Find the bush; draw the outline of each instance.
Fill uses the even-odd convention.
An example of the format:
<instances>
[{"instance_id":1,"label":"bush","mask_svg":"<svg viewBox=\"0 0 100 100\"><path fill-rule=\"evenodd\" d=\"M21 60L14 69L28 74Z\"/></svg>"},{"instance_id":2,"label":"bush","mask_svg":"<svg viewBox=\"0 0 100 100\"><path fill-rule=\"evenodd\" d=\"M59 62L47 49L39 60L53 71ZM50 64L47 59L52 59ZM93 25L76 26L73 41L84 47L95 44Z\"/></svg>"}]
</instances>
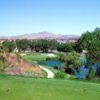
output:
<instances>
[{"instance_id":1,"label":"bush","mask_svg":"<svg viewBox=\"0 0 100 100\"><path fill-rule=\"evenodd\" d=\"M57 64L56 64L52 67L55 69L59 69Z\"/></svg>"},{"instance_id":2,"label":"bush","mask_svg":"<svg viewBox=\"0 0 100 100\"><path fill-rule=\"evenodd\" d=\"M95 74L95 70L91 67L90 66L89 71L87 75L87 79L91 79L94 78Z\"/></svg>"},{"instance_id":3,"label":"bush","mask_svg":"<svg viewBox=\"0 0 100 100\"><path fill-rule=\"evenodd\" d=\"M60 79L65 79L66 78L66 74L65 73L61 71L57 71L56 75L55 73L55 78Z\"/></svg>"},{"instance_id":4,"label":"bush","mask_svg":"<svg viewBox=\"0 0 100 100\"><path fill-rule=\"evenodd\" d=\"M6 59L1 55L0 56L0 71L2 71L8 66L7 63Z\"/></svg>"},{"instance_id":5,"label":"bush","mask_svg":"<svg viewBox=\"0 0 100 100\"><path fill-rule=\"evenodd\" d=\"M0 60L0 71L2 71L7 67L7 63Z\"/></svg>"},{"instance_id":6,"label":"bush","mask_svg":"<svg viewBox=\"0 0 100 100\"><path fill-rule=\"evenodd\" d=\"M0 61L1 61L5 62L5 58L4 57L0 55Z\"/></svg>"}]
</instances>

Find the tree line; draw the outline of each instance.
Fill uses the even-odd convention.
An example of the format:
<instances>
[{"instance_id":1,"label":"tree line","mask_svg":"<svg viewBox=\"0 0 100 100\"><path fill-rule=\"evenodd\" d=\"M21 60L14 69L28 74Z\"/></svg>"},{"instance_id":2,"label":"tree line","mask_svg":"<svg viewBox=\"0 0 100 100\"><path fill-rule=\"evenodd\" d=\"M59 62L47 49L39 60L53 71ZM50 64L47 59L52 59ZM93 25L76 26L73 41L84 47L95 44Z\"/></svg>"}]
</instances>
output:
<instances>
[{"instance_id":1,"label":"tree line","mask_svg":"<svg viewBox=\"0 0 100 100\"><path fill-rule=\"evenodd\" d=\"M42 53L53 52L55 50L61 52L69 52L73 50L73 48L72 44L62 43L56 42L58 41L52 40L42 39L34 40L20 39L21 40L11 41L4 41L2 45L6 48L7 48L8 52L12 52L17 49L19 52L31 51L31 52L35 51L36 52L44 52Z\"/></svg>"}]
</instances>

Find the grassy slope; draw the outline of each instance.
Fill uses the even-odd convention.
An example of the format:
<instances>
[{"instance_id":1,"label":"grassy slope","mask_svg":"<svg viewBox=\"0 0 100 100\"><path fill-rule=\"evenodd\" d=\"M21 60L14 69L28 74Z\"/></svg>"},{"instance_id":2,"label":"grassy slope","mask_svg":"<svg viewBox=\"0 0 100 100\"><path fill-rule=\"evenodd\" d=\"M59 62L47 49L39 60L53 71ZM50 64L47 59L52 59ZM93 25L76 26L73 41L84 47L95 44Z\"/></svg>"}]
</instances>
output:
<instances>
[{"instance_id":1,"label":"grassy slope","mask_svg":"<svg viewBox=\"0 0 100 100\"><path fill-rule=\"evenodd\" d=\"M100 98L100 84L93 83L81 82L73 80L64 80L48 79L40 79L28 78L12 76L0 76L0 100L99 100Z\"/></svg>"}]
</instances>

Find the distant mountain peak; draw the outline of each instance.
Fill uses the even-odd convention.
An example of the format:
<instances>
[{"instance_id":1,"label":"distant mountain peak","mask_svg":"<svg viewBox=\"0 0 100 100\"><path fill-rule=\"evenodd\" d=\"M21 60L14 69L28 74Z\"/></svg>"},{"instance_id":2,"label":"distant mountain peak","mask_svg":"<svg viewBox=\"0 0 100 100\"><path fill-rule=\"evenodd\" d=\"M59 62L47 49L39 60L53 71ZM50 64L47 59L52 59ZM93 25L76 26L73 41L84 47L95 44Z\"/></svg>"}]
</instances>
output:
<instances>
[{"instance_id":1,"label":"distant mountain peak","mask_svg":"<svg viewBox=\"0 0 100 100\"><path fill-rule=\"evenodd\" d=\"M42 32L35 33L27 34L19 35L15 36L11 36L10 39L55 39L56 40L61 39L65 40L72 39L77 39L80 37L76 35L67 35L57 34L45 31ZM1 38L2 38L2 37L1 36ZM5 38L6 38L6 37L5 36Z\"/></svg>"},{"instance_id":2,"label":"distant mountain peak","mask_svg":"<svg viewBox=\"0 0 100 100\"><path fill-rule=\"evenodd\" d=\"M43 31L36 34L55 34L47 31Z\"/></svg>"},{"instance_id":3,"label":"distant mountain peak","mask_svg":"<svg viewBox=\"0 0 100 100\"><path fill-rule=\"evenodd\" d=\"M51 33L47 31L41 31L43 32L38 32L42 34L47 33Z\"/></svg>"}]
</instances>

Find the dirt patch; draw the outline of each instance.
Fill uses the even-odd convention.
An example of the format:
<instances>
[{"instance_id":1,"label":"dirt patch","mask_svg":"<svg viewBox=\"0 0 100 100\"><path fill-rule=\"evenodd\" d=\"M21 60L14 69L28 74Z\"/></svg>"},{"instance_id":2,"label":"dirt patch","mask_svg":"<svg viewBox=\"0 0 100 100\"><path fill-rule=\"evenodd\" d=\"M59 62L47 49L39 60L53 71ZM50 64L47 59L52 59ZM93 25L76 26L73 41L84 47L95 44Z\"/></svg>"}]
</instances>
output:
<instances>
[{"instance_id":1,"label":"dirt patch","mask_svg":"<svg viewBox=\"0 0 100 100\"><path fill-rule=\"evenodd\" d=\"M5 69L5 73L13 75L25 75L23 74L27 75L27 72L30 76L32 73L33 77L35 73L36 76L36 73L40 73L41 71L40 67L36 66L32 66L32 65L26 62L20 58L20 59L15 56L17 55L13 54L10 54L5 57L7 60L10 66L11 67L9 67Z\"/></svg>"},{"instance_id":2,"label":"dirt patch","mask_svg":"<svg viewBox=\"0 0 100 100\"><path fill-rule=\"evenodd\" d=\"M32 65L25 62L22 62L20 65L20 66L22 69L31 70L37 72L41 71L40 67L36 66L32 66Z\"/></svg>"},{"instance_id":3,"label":"dirt patch","mask_svg":"<svg viewBox=\"0 0 100 100\"><path fill-rule=\"evenodd\" d=\"M18 67L8 67L10 68L6 68L5 71L6 74L15 75L22 75L22 72L20 68Z\"/></svg>"}]
</instances>

